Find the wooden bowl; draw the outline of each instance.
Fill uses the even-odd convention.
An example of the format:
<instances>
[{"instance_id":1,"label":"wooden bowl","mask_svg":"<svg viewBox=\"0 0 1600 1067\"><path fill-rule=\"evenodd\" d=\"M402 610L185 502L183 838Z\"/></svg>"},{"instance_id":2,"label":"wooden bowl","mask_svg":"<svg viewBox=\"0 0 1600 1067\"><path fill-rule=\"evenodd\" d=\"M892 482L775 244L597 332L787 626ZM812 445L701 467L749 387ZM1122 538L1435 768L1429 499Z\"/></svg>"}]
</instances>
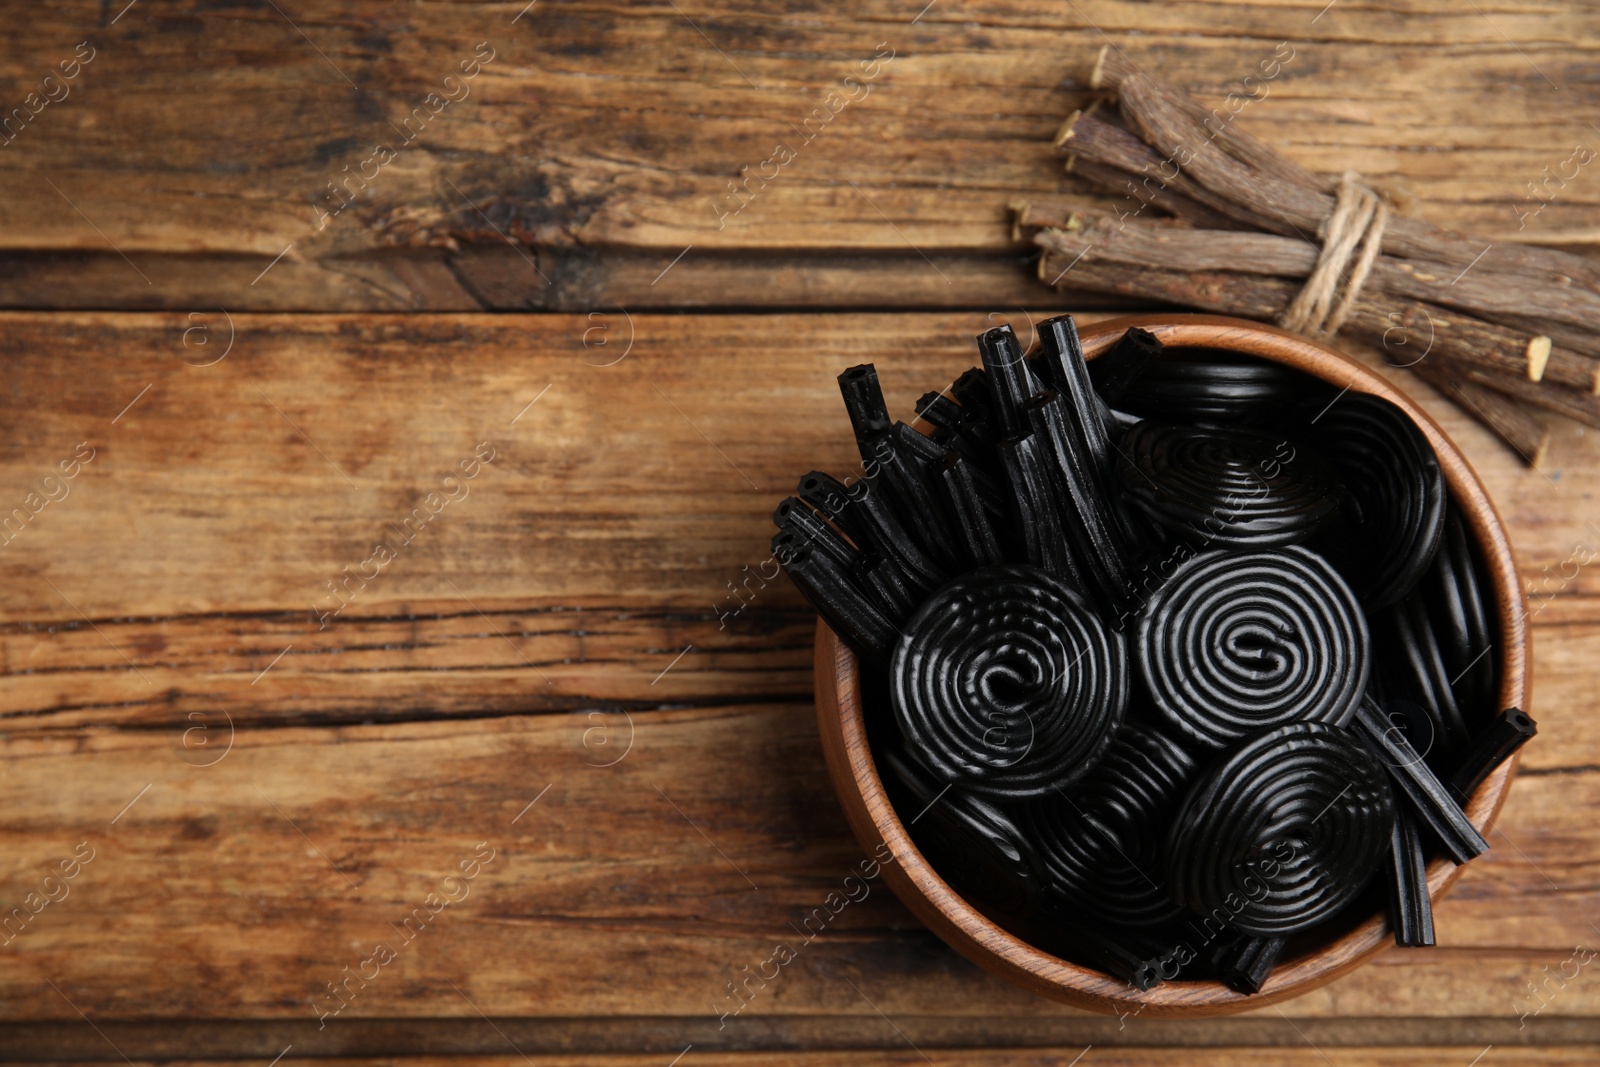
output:
<instances>
[{"instance_id":1,"label":"wooden bowl","mask_svg":"<svg viewBox=\"0 0 1600 1067\"><path fill-rule=\"evenodd\" d=\"M891 806L869 748L862 713L857 657L820 622L815 651L816 702L823 748L833 783L857 840L869 854L886 842L896 860L884 866L884 878L903 903L950 946L987 970L1046 997L1101 1013L1136 1011L1158 1017L1189 1017L1242 1012L1312 990L1363 964L1394 941L1386 916L1381 913L1297 956L1283 958L1260 995L1245 996L1216 981L1173 981L1141 993L1128 983L1036 948L999 926L952 890L922 857ZM1081 333L1086 357L1102 354L1129 326L1151 330L1165 345L1203 346L1252 355L1297 368L1337 386L1382 396L1400 406L1425 433L1437 453L1448 487L1483 555L1499 614L1500 706L1531 709L1524 599L1507 536L1492 503L1464 456L1421 407L1368 368L1320 344L1261 324L1209 315L1164 314L1131 316L1094 324ZM1504 763L1479 786L1465 809L1473 824L1487 835L1508 793L1517 760ZM1437 901L1464 870L1442 857L1428 866L1430 894Z\"/></svg>"}]
</instances>

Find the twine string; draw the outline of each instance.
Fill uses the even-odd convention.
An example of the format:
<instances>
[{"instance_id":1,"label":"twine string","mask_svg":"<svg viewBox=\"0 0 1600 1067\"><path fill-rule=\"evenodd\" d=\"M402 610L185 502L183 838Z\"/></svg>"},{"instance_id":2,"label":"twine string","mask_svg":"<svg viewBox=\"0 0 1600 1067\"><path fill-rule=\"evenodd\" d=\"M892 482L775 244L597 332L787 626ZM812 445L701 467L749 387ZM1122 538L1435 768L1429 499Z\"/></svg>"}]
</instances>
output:
<instances>
[{"instance_id":1,"label":"twine string","mask_svg":"<svg viewBox=\"0 0 1600 1067\"><path fill-rule=\"evenodd\" d=\"M1322 245L1316 265L1292 303L1279 318L1279 325L1286 329L1307 334L1321 341L1332 337L1347 320L1382 248L1382 237L1390 212L1382 197L1359 179L1354 171L1346 171L1337 189L1334 209L1322 227Z\"/></svg>"}]
</instances>

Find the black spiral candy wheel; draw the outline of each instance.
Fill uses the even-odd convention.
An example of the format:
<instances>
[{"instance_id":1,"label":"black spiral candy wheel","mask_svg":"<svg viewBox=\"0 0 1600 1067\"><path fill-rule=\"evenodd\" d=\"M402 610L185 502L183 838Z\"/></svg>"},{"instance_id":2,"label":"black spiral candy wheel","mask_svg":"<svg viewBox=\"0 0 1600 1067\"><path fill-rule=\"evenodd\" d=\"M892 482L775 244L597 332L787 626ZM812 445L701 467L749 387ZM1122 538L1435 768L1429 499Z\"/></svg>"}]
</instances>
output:
<instances>
[{"instance_id":1,"label":"black spiral candy wheel","mask_svg":"<svg viewBox=\"0 0 1600 1067\"><path fill-rule=\"evenodd\" d=\"M1294 446L1281 437L1236 429L1191 427L1144 421L1130 430L1122 440L1119 472L1126 498L1144 515L1176 537L1224 547L1268 547L1302 542L1334 515L1340 503L1333 472L1304 446Z\"/></svg>"},{"instance_id":2,"label":"black spiral candy wheel","mask_svg":"<svg viewBox=\"0 0 1600 1067\"><path fill-rule=\"evenodd\" d=\"M1038 797L1084 773L1104 751L1122 718L1127 696L1127 657L1123 638L1102 624L1078 593L1052 575L1031 565L1003 565L967 573L938 590L907 623L892 659L890 678L893 710L908 747L927 768L948 782L999 799Z\"/></svg>"},{"instance_id":3,"label":"black spiral candy wheel","mask_svg":"<svg viewBox=\"0 0 1600 1067\"><path fill-rule=\"evenodd\" d=\"M1416 423L1394 404L1374 395L1351 393L1337 398L1311 426L1318 446L1342 474L1347 492L1342 521L1330 524L1316 543L1369 608L1376 609L1395 602L1413 590L1432 560L1442 537L1447 499L1442 471L1432 446Z\"/></svg>"},{"instance_id":4,"label":"black spiral candy wheel","mask_svg":"<svg viewBox=\"0 0 1600 1067\"><path fill-rule=\"evenodd\" d=\"M1080 909L1094 918L1134 928L1149 928L1181 917L1182 909L1173 902L1163 878L1163 835L1197 769L1196 760L1170 737L1131 723L1121 727L1105 755L1080 783L1026 805L1020 820L1037 850L1047 896L1053 904L1070 912Z\"/></svg>"},{"instance_id":5,"label":"black spiral candy wheel","mask_svg":"<svg viewBox=\"0 0 1600 1067\"><path fill-rule=\"evenodd\" d=\"M1259 937L1287 936L1326 920L1357 897L1390 848L1394 803L1384 770L1370 749L1351 731L1315 723L1300 723L1261 733L1203 775L1190 790L1168 835L1165 872L1176 902L1243 933Z\"/></svg>"},{"instance_id":6,"label":"black spiral candy wheel","mask_svg":"<svg viewBox=\"0 0 1600 1067\"><path fill-rule=\"evenodd\" d=\"M1350 719L1367 684L1369 669L1367 625L1354 595L1328 564L1312 552L1293 546L1259 551L1210 551L1184 562L1150 600L1140 620L1135 651L1138 671L1158 711L1186 738L1208 748L1222 748L1258 730L1303 721L1341 725Z\"/></svg>"}]
</instances>

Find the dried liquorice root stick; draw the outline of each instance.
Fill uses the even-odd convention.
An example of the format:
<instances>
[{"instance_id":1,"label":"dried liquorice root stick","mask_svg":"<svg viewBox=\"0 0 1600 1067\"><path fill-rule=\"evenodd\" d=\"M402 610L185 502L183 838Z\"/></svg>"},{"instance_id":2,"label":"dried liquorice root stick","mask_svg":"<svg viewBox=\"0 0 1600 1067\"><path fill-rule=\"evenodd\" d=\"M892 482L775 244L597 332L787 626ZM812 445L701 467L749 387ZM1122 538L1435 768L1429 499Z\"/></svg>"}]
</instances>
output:
<instances>
[{"instance_id":1,"label":"dried liquorice root stick","mask_svg":"<svg viewBox=\"0 0 1600 1067\"><path fill-rule=\"evenodd\" d=\"M1541 469L1545 464L1550 435L1548 427L1524 405L1511 397L1472 380L1454 376L1437 361L1424 358L1408 367L1506 443L1532 468Z\"/></svg>"},{"instance_id":2,"label":"dried liquorice root stick","mask_svg":"<svg viewBox=\"0 0 1600 1067\"><path fill-rule=\"evenodd\" d=\"M1036 228L1035 241L1046 247L1040 274L1047 282L1279 322L1324 338L1345 327L1351 336L1383 348L1389 356L1428 352L1434 360L1431 379L1446 386L1463 380L1594 425L1599 424L1600 353L1593 325L1600 320L1600 267L1591 260L1555 249L1485 241L1397 214L1400 197L1371 190L1351 173L1338 180L1309 172L1145 71L1114 49L1105 50L1090 83L1115 95L1115 110L1098 105L1073 116L1056 137L1070 171L1125 200L1133 209L1099 217L1055 200L1015 205L1017 234ZM1541 451L1542 430L1517 407L1484 401L1481 388L1445 389L1445 395L1534 463ZM1157 212L1197 228L1155 222ZM1518 376L1546 388L1518 387Z\"/></svg>"}]
</instances>

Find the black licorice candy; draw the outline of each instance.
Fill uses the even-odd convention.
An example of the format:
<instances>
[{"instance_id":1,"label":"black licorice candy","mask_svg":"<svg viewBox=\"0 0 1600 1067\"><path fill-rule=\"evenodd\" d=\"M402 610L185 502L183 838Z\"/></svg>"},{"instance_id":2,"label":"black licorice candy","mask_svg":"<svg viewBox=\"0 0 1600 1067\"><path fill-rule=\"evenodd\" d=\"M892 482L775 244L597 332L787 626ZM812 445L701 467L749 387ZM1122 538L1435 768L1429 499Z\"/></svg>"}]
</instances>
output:
<instances>
[{"instance_id":1,"label":"black licorice candy","mask_svg":"<svg viewBox=\"0 0 1600 1067\"><path fill-rule=\"evenodd\" d=\"M837 379L857 443L864 459L871 453L873 443L890 429L891 422L874 365L863 364L847 368Z\"/></svg>"},{"instance_id":2,"label":"black licorice candy","mask_svg":"<svg viewBox=\"0 0 1600 1067\"><path fill-rule=\"evenodd\" d=\"M1359 896L1389 849L1394 805L1389 785L1370 749L1352 732L1336 726L1302 722L1262 732L1212 766L1193 784L1170 828L1165 851L1165 872L1175 901L1243 933L1264 937L1293 935L1331 917Z\"/></svg>"},{"instance_id":3,"label":"black licorice candy","mask_svg":"<svg viewBox=\"0 0 1600 1067\"><path fill-rule=\"evenodd\" d=\"M1453 798L1463 805L1495 768L1508 759L1538 732L1533 719L1520 709L1514 707L1505 710L1476 738L1449 780L1448 787Z\"/></svg>"},{"instance_id":4,"label":"black licorice candy","mask_svg":"<svg viewBox=\"0 0 1600 1067\"><path fill-rule=\"evenodd\" d=\"M1007 565L969 572L938 590L906 625L890 666L891 704L906 745L915 758L945 781L997 799L1041 797L1083 775L1101 757L1122 718L1128 694L1127 654L1122 637L1103 626L1077 592L1040 567Z\"/></svg>"},{"instance_id":5,"label":"black licorice candy","mask_svg":"<svg viewBox=\"0 0 1600 1067\"><path fill-rule=\"evenodd\" d=\"M1009 485L1010 537L1022 560L1059 576L1080 590L1086 588L1086 581L1068 541L1055 500L1050 472L1040 455L1039 443L1033 435L1026 435L1002 440L997 449Z\"/></svg>"},{"instance_id":6,"label":"black licorice candy","mask_svg":"<svg viewBox=\"0 0 1600 1067\"><path fill-rule=\"evenodd\" d=\"M895 806L936 869L1015 934L1043 947L1065 937L1063 954L1146 988L1174 977L1216 977L1245 993L1260 990L1288 936L1333 915L1338 895L1362 905L1389 886L1399 941L1426 941L1420 868L1438 838L1457 861L1485 845L1448 794L1468 794L1533 728L1513 710L1490 729L1497 684L1487 580L1468 530L1429 468L1438 460L1398 407L1320 387L1289 368L1186 350L1156 351L1135 333L1115 346L1138 373L1121 385L1116 360L1084 365L1070 320L1043 324L1040 350L1028 357L1009 328L980 336L984 365L917 403L931 434L891 421L870 365L840 378L867 477L849 488L816 474L776 514L775 554L832 627L870 662L863 691L880 713L870 740ZM1223 534L1283 540L1222 555L1285 554L1303 567L1266 592L1256 578L1262 562L1234 559L1202 583L1213 603L1176 611L1187 573L1216 541L1217 509L1267 482L1243 501L1262 513ZM1147 438L1180 443L1205 460L1149 469L1188 477L1201 534L1138 504L1118 451L1143 455ZM1144 751L1167 733L1163 755L1212 766L1193 774L1165 817L1149 814L1170 785ZM1117 669L1100 648L1129 623L1173 631ZM1174 843L1201 785L1218 775L1211 816L1189 821L1187 852ZM1068 618L1009 588L1021 571L1028 586L1056 585ZM1223 469L1235 482L1206 475L1211 449L1252 439ZM1167 926L1176 908L1210 904L1194 917L1205 935ZM1325 448L1334 452L1317 479L1288 468ZM1272 750L1238 773L1219 772L1262 743ZM1366 692L1390 711L1351 721ZM1189 643L1192 661L1144 672ZM1119 697L1075 703L1095 687L1119 689ZM919 777L916 789L899 783L894 758ZM1191 427L1140 425L1140 414ZM1114 705L1113 723L1089 721Z\"/></svg>"},{"instance_id":7,"label":"black licorice candy","mask_svg":"<svg viewBox=\"0 0 1600 1067\"><path fill-rule=\"evenodd\" d=\"M773 538L772 553L808 600L836 633L860 653L873 660L882 661L890 656L900 635L898 629L833 559L804 543L791 531L782 531Z\"/></svg>"},{"instance_id":8,"label":"black licorice candy","mask_svg":"<svg viewBox=\"0 0 1600 1067\"><path fill-rule=\"evenodd\" d=\"M1014 437L1027 431L1023 410L1029 399L1038 392L1038 384L1025 358L1020 344L1010 326L1006 325L989 330L977 338L992 403L990 415L997 431L1002 438Z\"/></svg>"},{"instance_id":9,"label":"black licorice candy","mask_svg":"<svg viewBox=\"0 0 1600 1067\"><path fill-rule=\"evenodd\" d=\"M1371 700L1363 700L1356 712L1355 723L1379 757L1398 793L1405 797L1413 814L1425 824L1455 863L1462 864L1488 850L1488 844L1467 818L1460 805L1401 731L1395 728Z\"/></svg>"},{"instance_id":10,"label":"black licorice candy","mask_svg":"<svg viewBox=\"0 0 1600 1067\"><path fill-rule=\"evenodd\" d=\"M1162 874L1161 838L1198 767L1195 759L1176 741L1144 726L1124 723L1104 756L1078 784L1056 791L1023 807L1019 819L1034 845L1047 896L1059 906L1131 928L1147 928L1179 920L1184 911L1172 901Z\"/></svg>"},{"instance_id":11,"label":"black licorice candy","mask_svg":"<svg viewBox=\"0 0 1600 1067\"><path fill-rule=\"evenodd\" d=\"M1154 334L1139 328L1130 328L1111 348L1088 365L1090 377L1097 391L1106 404L1114 408L1128 388L1142 376L1161 356L1162 346Z\"/></svg>"},{"instance_id":12,"label":"black licorice candy","mask_svg":"<svg viewBox=\"0 0 1600 1067\"><path fill-rule=\"evenodd\" d=\"M1213 750L1230 745L1258 730L1299 722L1347 723L1364 694L1369 668L1367 627L1354 595L1323 559L1299 546L1254 551L1211 550L1183 562L1147 603L1138 625L1134 648L1137 670L1163 719L1194 743Z\"/></svg>"},{"instance_id":13,"label":"black licorice candy","mask_svg":"<svg viewBox=\"0 0 1600 1067\"><path fill-rule=\"evenodd\" d=\"M1446 494L1442 472L1431 443L1411 418L1390 401L1370 394L1347 392L1310 417L1310 434L1321 452L1342 475L1348 494L1340 522L1330 523L1313 546L1327 556L1369 608L1377 609L1397 601L1412 591L1432 561L1443 534Z\"/></svg>"},{"instance_id":14,"label":"black licorice candy","mask_svg":"<svg viewBox=\"0 0 1600 1067\"><path fill-rule=\"evenodd\" d=\"M1391 836L1391 853L1389 863L1389 893L1392 928L1397 946L1426 947L1435 945L1432 905L1428 887L1426 854L1420 829L1409 811L1400 810L1397 814Z\"/></svg>"},{"instance_id":15,"label":"black licorice candy","mask_svg":"<svg viewBox=\"0 0 1600 1067\"><path fill-rule=\"evenodd\" d=\"M1430 742L1421 754L1436 768L1452 769L1468 747L1469 734L1429 611L1419 593L1415 592L1375 614L1374 629L1378 635L1385 694L1409 701L1426 711L1430 720Z\"/></svg>"},{"instance_id":16,"label":"black licorice candy","mask_svg":"<svg viewBox=\"0 0 1600 1067\"><path fill-rule=\"evenodd\" d=\"M1234 428L1184 426L1145 420L1126 433L1121 442L1119 471L1124 495L1141 514L1177 538L1222 547L1270 547L1304 542L1334 516L1339 503L1334 473L1306 447L1294 447L1283 437Z\"/></svg>"},{"instance_id":17,"label":"black licorice candy","mask_svg":"<svg viewBox=\"0 0 1600 1067\"><path fill-rule=\"evenodd\" d=\"M1288 938L1241 936L1222 942L1211 960L1219 978L1235 991L1251 995L1259 993L1274 969L1287 943Z\"/></svg>"},{"instance_id":18,"label":"black licorice candy","mask_svg":"<svg viewBox=\"0 0 1600 1067\"><path fill-rule=\"evenodd\" d=\"M848 489L827 474L813 471L801 479L798 488L799 497L839 523L861 550L874 550L898 564L912 585L924 596L943 582L949 573L910 538L899 518L885 500L878 481L864 478Z\"/></svg>"},{"instance_id":19,"label":"black licorice candy","mask_svg":"<svg viewBox=\"0 0 1600 1067\"><path fill-rule=\"evenodd\" d=\"M1448 507L1441 542L1433 564L1418 590L1424 596L1458 707L1469 731L1481 730L1497 707L1497 662L1492 653L1494 633L1486 604L1487 579L1473 549L1460 511L1452 504Z\"/></svg>"},{"instance_id":20,"label":"black licorice candy","mask_svg":"<svg viewBox=\"0 0 1600 1067\"><path fill-rule=\"evenodd\" d=\"M781 501L773 514L773 523L781 530L792 530L809 544L833 558L842 566L847 568L855 565L860 556L860 552L826 521L797 498L791 497Z\"/></svg>"},{"instance_id":21,"label":"black licorice candy","mask_svg":"<svg viewBox=\"0 0 1600 1067\"><path fill-rule=\"evenodd\" d=\"M1268 421L1279 410L1302 399L1309 390L1305 376L1290 368L1271 362L1204 349L1167 348L1122 393L1113 406L1145 418L1209 425L1243 425Z\"/></svg>"},{"instance_id":22,"label":"black licorice candy","mask_svg":"<svg viewBox=\"0 0 1600 1067\"><path fill-rule=\"evenodd\" d=\"M1032 848L1010 814L981 797L945 783L905 753L891 746L877 754L886 772L883 780L892 793L904 792L897 806L914 841L955 888L1006 914L1025 913L1040 906L1041 885Z\"/></svg>"},{"instance_id":23,"label":"black licorice candy","mask_svg":"<svg viewBox=\"0 0 1600 1067\"><path fill-rule=\"evenodd\" d=\"M998 564L1004 561L1002 547L974 478L971 466L952 450L935 469L936 482L943 494L944 502L951 517L967 567L980 567Z\"/></svg>"},{"instance_id":24,"label":"black licorice candy","mask_svg":"<svg viewBox=\"0 0 1600 1067\"><path fill-rule=\"evenodd\" d=\"M1032 399L1025 412L1041 451L1054 490L1051 496L1056 503L1073 561L1090 585L1083 590L1092 596L1110 618L1119 618L1132 593L1132 573L1126 543L1100 478L1086 450L1069 425L1065 400L1052 392Z\"/></svg>"}]
</instances>

